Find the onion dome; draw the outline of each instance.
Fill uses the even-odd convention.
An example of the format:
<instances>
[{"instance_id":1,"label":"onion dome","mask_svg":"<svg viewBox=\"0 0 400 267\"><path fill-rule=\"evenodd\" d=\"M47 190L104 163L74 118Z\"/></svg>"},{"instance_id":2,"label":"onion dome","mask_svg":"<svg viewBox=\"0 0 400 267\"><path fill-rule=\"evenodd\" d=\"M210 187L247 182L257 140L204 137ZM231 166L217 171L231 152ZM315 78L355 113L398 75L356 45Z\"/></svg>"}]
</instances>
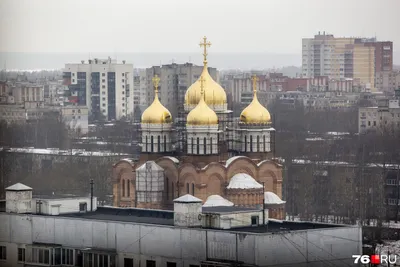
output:
<instances>
[{"instance_id":1,"label":"onion dome","mask_svg":"<svg viewBox=\"0 0 400 267\"><path fill-rule=\"evenodd\" d=\"M250 124L271 124L271 116L269 112L264 106L259 103L257 96L257 91L256 84L258 80L258 78L254 75L252 79L253 81L253 90L254 94L252 102L244 109L240 115L240 121L241 123Z\"/></svg>"},{"instance_id":2,"label":"onion dome","mask_svg":"<svg viewBox=\"0 0 400 267\"><path fill-rule=\"evenodd\" d=\"M190 111L187 117L187 125L214 125L218 124L218 118L216 114L206 103L204 99L204 91L203 87L204 81L205 81L203 77L200 78L201 84L201 97L198 104L197 105L194 109Z\"/></svg>"},{"instance_id":3,"label":"onion dome","mask_svg":"<svg viewBox=\"0 0 400 267\"><path fill-rule=\"evenodd\" d=\"M207 37L203 37L204 41L199 45L204 47L204 51L203 55L205 60L203 61L204 65L203 70L200 76L205 79L204 87L205 92L204 93L205 103L211 107L223 105L227 103L227 98L225 90L215 81L213 79L210 75L208 71L207 54L207 47L211 46L211 42L207 42ZM185 97L185 105L197 105L202 97L201 96L201 83L200 78L196 82L191 85L186 92Z\"/></svg>"},{"instance_id":4,"label":"onion dome","mask_svg":"<svg viewBox=\"0 0 400 267\"><path fill-rule=\"evenodd\" d=\"M172 123L172 118L171 114L168 109L163 106L159 100L158 95L158 85L160 80L158 76L156 74L155 76L152 80L154 85L155 91L155 96L153 102L142 114L141 121L142 123L157 124Z\"/></svg>"}]
</instances>

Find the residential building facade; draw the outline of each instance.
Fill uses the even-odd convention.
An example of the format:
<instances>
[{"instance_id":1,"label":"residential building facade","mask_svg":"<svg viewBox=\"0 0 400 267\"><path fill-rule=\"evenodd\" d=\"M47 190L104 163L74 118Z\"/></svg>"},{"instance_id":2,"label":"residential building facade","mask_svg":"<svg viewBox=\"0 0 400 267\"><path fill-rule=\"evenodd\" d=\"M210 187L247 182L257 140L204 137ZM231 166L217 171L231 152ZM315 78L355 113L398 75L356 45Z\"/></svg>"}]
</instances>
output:
<instances>
[{"instance_id":1,"label":"residential building facade","mask_svg":"<svg viewBox=\"0 0 400 267\"><path fill-rule=\"evenodd\" d=\"M65 64L64 72L63 76L64 84L68 86L69 90L69 102L81 106L87 106L90 115L96 120L102 117L109 121L114 120L118 120L124 117L128 117L133 115L134 105L132 90L133 90L133 64L119 63L115 60L109 59L90 59L87 64L83 61L79 64Z\"/></svg>"},{"instance_id":2,"label":"residential building facade","mask_svg":"<svg viewBox=\"0 0 400 267\"><path fill-rule=\"evenodd\" d=\"M374 107L359 107L359 133L370 131L381 131L385 129L400 129L400 107L398 99L386 99L379 101L378 106Z\"/></svg>"}]
</instances>

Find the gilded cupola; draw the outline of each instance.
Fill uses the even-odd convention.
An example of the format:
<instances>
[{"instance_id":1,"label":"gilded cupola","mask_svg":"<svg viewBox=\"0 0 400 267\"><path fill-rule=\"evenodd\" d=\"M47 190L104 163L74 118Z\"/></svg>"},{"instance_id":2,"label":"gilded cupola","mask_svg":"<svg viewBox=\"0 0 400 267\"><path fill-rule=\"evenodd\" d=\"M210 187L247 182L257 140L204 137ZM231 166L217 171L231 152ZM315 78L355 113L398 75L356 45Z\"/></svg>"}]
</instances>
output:
<instances>
[{"instance_id":1,"label":"gilded cupola","mask_svg":"<svg viewBox=\"0 0 400 267\"><path fill-rule=\"evenodd\" d=\"M240 121L241 123L250 124L270 124L271 122L271 116L269 112L264 106L259 103L257 96L257 83L258 79L256 75L253 75L252 79L253 83L253 90L254 94L252 102L244 109L240 115Z\"/></svg>"},{"instance_id":2,"label":"gilded cupola","mask_svg":"<svg viewBox=\"0 0 400 267\"><path fill-rule=\"evenodd\" d=\"M154 87L155 92L155 96L153 102L143 113L141 118L141 122L144 123L153 124L157 124L172 123L172 118L171 114L168 109L163 106L159 100L158 95L158 88L160 79L156 74L155 77L152 79Z\"/></svg>"},{"instance_id":3,"label":"gilded cupola","mask_svg":"<svg viewBox=\"0 0 400 267\"><path fill-rule=\"evenodd\" d=\"M207 47L211 46L211 42L207 42L207 38L205 36L199 46L205 48L203 53L204 59L203 63L204 65L203 70L200 76L205 80L204 85L204 99L206 104L212 107L225 105L227 102L227 98L225 90L215 81L213 79L210 75L208 71L207 52ZM185 105L197 105L202 97L201 94L201 83L199 78L196 82L191 85L186 92L185 97Z\"/></svg>"},{"instance_id":4,"label":"gilded cupola","mask_svg":"<svg viewBox=\"0 0 400 267\"><path fill-rule=\"evenodd\" d=\"M218 123L218 118L215 112L209 107L205 101L204 97L204 93L206 90L204 87L205 84L207 84L205 79L201 75L200 80L200 96L201 96L197 105L194 109L190 111L187 117L187 125L195 125L193 126L202 125L217 125Z\"/></svg>"}]
</instances>

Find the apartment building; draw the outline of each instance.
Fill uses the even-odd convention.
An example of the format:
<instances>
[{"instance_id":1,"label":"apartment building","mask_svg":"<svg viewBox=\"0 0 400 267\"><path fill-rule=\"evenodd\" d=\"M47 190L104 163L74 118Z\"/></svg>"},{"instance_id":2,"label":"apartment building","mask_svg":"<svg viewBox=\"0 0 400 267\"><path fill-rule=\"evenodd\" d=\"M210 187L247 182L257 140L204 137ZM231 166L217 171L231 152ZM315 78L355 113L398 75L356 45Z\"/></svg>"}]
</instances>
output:
<instances>
[{"instance_id":1,"label":"apartment building","mask_svg":"<svg viewBox=\"0 0 400 267\"><path fill-rule=\"evenodd\" d=\"M86 106L92 118L97 119L103 117L107 120L116 120L133 115L134 105L133 96L130 91L133 89L133 64L126 64L124 60L120 64L115 60L109 59L92 59L87 62L83 61L79 64L65 64L63 76L64 84L68 86L69 90L69 102L79 106Z\"/></svg>"},{"instance_id":2,"label":"apartment building","mask_svg":"<svg viewBox=\"0 0 400 267\"><path fill-rule=\"evenodd\" d=\"M312 38L303 38L302 43L302 76L307 77L329 76L327 77L338 80L346 78L360 79L361 83L373 91L375 90L375 74L380 71L387 70L392 70L393 58L393 46L392 42L378 42L375 38L335 37L331 34L319 33Z\"/></svg>"},{"instance_id":3,"label":"apartment building","mask_svg":"<svg viewBox=\"0 0 400 267\"><path fill-rule=\"evenodd\" d=\"M380 91L388 93L392 93L396 90L395 89L400 87L400 71L382 71L376 73L375 82L376 88Z\"/></svg>"},{"instance_id":4,"label":"apartment building","mask_svg":"<svg viewBox=\"0 0 400 267\"><path fill-rule=\"evenodd\" d=\"M400 130L400 104L398 99L383 99L378 101L378 106L372 107L359 107L359 133L374 130L382 130L386 128L392 128Z\"/></svg>"}]
</instances>

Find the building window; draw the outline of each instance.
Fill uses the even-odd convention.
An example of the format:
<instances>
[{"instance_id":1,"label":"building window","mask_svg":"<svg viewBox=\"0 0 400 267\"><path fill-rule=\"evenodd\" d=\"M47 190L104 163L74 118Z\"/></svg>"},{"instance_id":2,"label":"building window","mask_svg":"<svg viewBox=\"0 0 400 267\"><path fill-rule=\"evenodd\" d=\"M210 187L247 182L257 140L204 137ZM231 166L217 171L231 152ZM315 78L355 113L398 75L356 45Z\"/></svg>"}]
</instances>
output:
<instances>
[{"instance_id":1,"label":"building window","mask_svg":"<svg viewBox=\"0 0 400 267\"><path fill-rule=\"evenodd\" d=\"M192 136L191 141L191 153L194 154L194 139Z\"/></svg>"},{"instance_id":2,"label":"building window","mask_svg":"<svg viewBox=\"0 0 400 267\"><path fill-rule=\"evenodd\" d=\"M102 77L105 77L105 73L102 73Z\"/></svg>"},{"instance_id":3,"label":"building window","mask_svg":"<svg viewBox=\"0 0 400 267\"><path fill-rule=\"evenodd\" d=\"M252 137L254 136L250 135L250 152L253 152L253 138Z\"/></svg>"},{"instance_id":4,"label":"building window","mask_svg":"<svg viewBox=\"0 0 400 267\"><path fill-rule=\"evenodd\" d=\"M212 144L213 140L211 136L210 141L210 154L213 154L213 148Z\"/></svg>"},{"instance_id":5,"label":"building window","mask_svg":"<svg viewBox=\"0 0 400 267\"><path fill-rule=\"evenodd\" d=\"M146 136L145 139L145 147L146 147L145 151L148 152L148 136Z\"/></svg>"},{"instance_id":6,"label":"building window","mask_svg":"<svg viewBox=\"0 0 400 267\"><path fill-rule=\"evenodd\" d=\"M167 264L167 267L175 267L178 265L174 262L167 262L166 266Z\"/></svg>"},{"instance_id":7,"label":"building window","mask_svg":"<svg viewBox=\"0 0 400 267\"><path fill-rule=\"evenodd\" d=\"M157 139L157 152L160 152L161 150L161 144L160 141L161 143L160 137L158 134Z\"/></svg>"},{"instance_id":8,"label":"building window","mask_svg":"<svg viewBox=\"0 0 400 267\"><path fill-rule=\"evenodd\" d=\"M122 183L122 197L125 197L125 181L123 178Z\"/></svg>"},{"instance_id":9,"label":"building window","mask_svg":"<svg viewBox=\"0 0 400 267\"><path fill-rule=\"evenodd\" d=\"M7 259L7 255L6 246L0 246L0 260L5 260Z\"/></svg>"},{"instance_id":10,"label":"building window","mask_svg":"<svg viewBox=\"0 0 400 267\"><path fill-rule=\"evenodd\" d=\"M257 152L260 152L260 139L258 135L257 138Z\"/></svg>"},{"instance_id":11,"label":"building window","mask_svg":"<svg viewBox=\"0 0 400 267\"><path fill-rule=\"evenodd\" d=\"M131 258L124 258L124 265L122 266L127 267L134 267L134 260Z\"/></svg>"},{"instance_id":12,"label":"building window","mask_svg":"<svg viewBox=\"0 0 400 267\"><path fill-rule=\"evenodd\" d=\"M32 261L33 263L48 264L46 265L50 264L50 253L49 249L41 248L32 248Z\"/></svg>"},{"instance_id":13,"label":"building window","mask_svg":"<svg viewBox=\"0 0 400 267\"><path fill-rule=\"evenodd\" d=\"M63 247L62 252L62 262L60 262L64 265L69 265L73 266L74 264L74 250L72 249L64 249Z\"/></svg>"},{"instance_id":14,"label":"building window","mask_svg":"<svg viewBox=\"0 0 400 267\"><path fill-rule=\"evenodd\" d=\"M87 203L86 202L84 203L79 203L79 211L83 212L87 211Z\"/></svg>"},{"instance_id":15,"label":"building window","mask_svg":"<svg viewBox=\"0 0 400 267\"><path fill-rule=\"evenodd\" d=\"M102 85L102 89L105 89L107 87L104 85ZM102 93L105 94L105 92Z\"/></svg>"},{"instance_id":16,"label":"building window","mask_svg":"<svg viewBox=\"0 0 400 267\"><path fill-rule=\"evenodd\" d=\"M203 143L204 149L204 154L208 154L207 153L206 149L207 151L206 146L206 139L204 136L204 145Z\"/></svg>"},{"instance_id":17,"label":"building window","mask_svg":"<svg viewBox=\"0 0 400 267\"><path fill-rule=\"evenodd\" d=\"M188 195L190 193L189 188L189 183L186 184L186 189Z\"/></svg>"},{"instance_id":18,"label":"building window","mask_svg":"<svg viewBox=\"0 0 400 267\"><path fill-rule=\"evenodd\" d=\"M264 145L263 144L264 149L262 150L266 151L266 137L264 134L263 139L263 143Z\"/></svg>"},{"instance_id":19,"label":"building window","mask_svg":"<svg viewBox=\"0 0 400 267\"><path fill-rule=\"evenodd\" d=\"M130 182L131 181L127 180L127 197L130 197Z\"/></svg>"},{"instance_id":20,"label":"building window","mask_svg":"<svg viewBox=\"0 0 400 267\"><path fill-rule=\"evenodd\" d=\"M171 182L171 191L172 199L174 199L175 195L174 188L174 184L175 183Z\"/></svg>"},{"instance_id":21,"label":"building window","mask_svg":"<svg viewBox=\"0 0 400 267\"><path fill-rule=\"evenodd\" d=\"M122 83L126 82L124 81L126 80L122 79Z\"/></svg>"},{"instance_id":22,"label":"building window","mask_svg":"<svg viewBox=\"0 0 400 267\"><path fill-rule=\"evenodd\" d=\"M152 260L146 260L146 267L156 267L156 262Z\"/></svg>"},{"instance_id":23,"label":"building window","mask_svg":"<svg viewBox=\"0 0 400 267\"><path fill-rule=\"evenodd\" d=\"M200 146L199 137L197 139L197 154L200 154L200 149L199 151Z\"/></svg>"},{"instance_id":24,"label":"building window","mask_svg":"<svg viewBox=\"0 0 400 267\"><path fill-rule=\"evenodd\" d=\"M259 222L259 217L257 216L252 216L251 219L251 225L254 226L258 226Z\"/></svg>"},{"instance_id":25,"label":"building window","mask_svg":"<svg viewBox=\"0 0 400 267\"><path fill-rule=\"evenodd\" d=\"M102 79L102 82L105 83L105 79Z\"/></svg>"},{"instance_id":26,"label":"building window","mask_svg":"<svg viewBox=\"0 0 400 267\"><path fill-rule=\"evenodd\" d=\"M167 200L169 200L169 180L167 176L166 178L166 182L165 187L166 185L166 191L165 189L166 193Z\"/></svg>"},{"instance_id":27,"label":"building window","mask_svg":"<svg viewBox=\"0 0 400 267\"><path fill-rule=\"evenodd\" d=\"M195 185L196 184L192 183L192 194L194 197L195 193Z\"/></svg>"},{"instance_id":28,"label":"building window","mask_svg":"<svg viewBox=\"0 0 400 267\"><path fill-rule=\"evenodd\" d=\"M151 138L151 152L154 152L154 139L152 135Z\"/></svg>"},{"instance_id":29,"label":"building window","mask_svg":"<svg viewBox=\"0 0 400 267\"><path fill-rule=\"evenodd\" d=\"M18 262L25 262L25 248L18 248Z\"/></svg>"},{"instance_id":30,"label":"building window","mask_svg":"<svg viewBox=\"0 0 400 267\"><path fill-rule=\"evenodd\" d=\"M125 73L122 73L123 78L125 75Z\"/></svg>"},{"instance_id":31,"label":"building window","mask_svg":"<svg viewBox=\"0 0 400 267\"><path fill-rule=\"evenodd\" d=\"M244 151L247 152L247 135L245 135L245 141L244 139L245 145Z\"/></svg>"},{"instance_id":32,"label":"building window","mask_svg":"<svg viewBox=\"0 0 400 267\"><path fill-rule=\"evenodd\" d=\"M167 144L166 135L164 135L164 152L168 151L167 150Z\"/></svg>"}]
</instances>

